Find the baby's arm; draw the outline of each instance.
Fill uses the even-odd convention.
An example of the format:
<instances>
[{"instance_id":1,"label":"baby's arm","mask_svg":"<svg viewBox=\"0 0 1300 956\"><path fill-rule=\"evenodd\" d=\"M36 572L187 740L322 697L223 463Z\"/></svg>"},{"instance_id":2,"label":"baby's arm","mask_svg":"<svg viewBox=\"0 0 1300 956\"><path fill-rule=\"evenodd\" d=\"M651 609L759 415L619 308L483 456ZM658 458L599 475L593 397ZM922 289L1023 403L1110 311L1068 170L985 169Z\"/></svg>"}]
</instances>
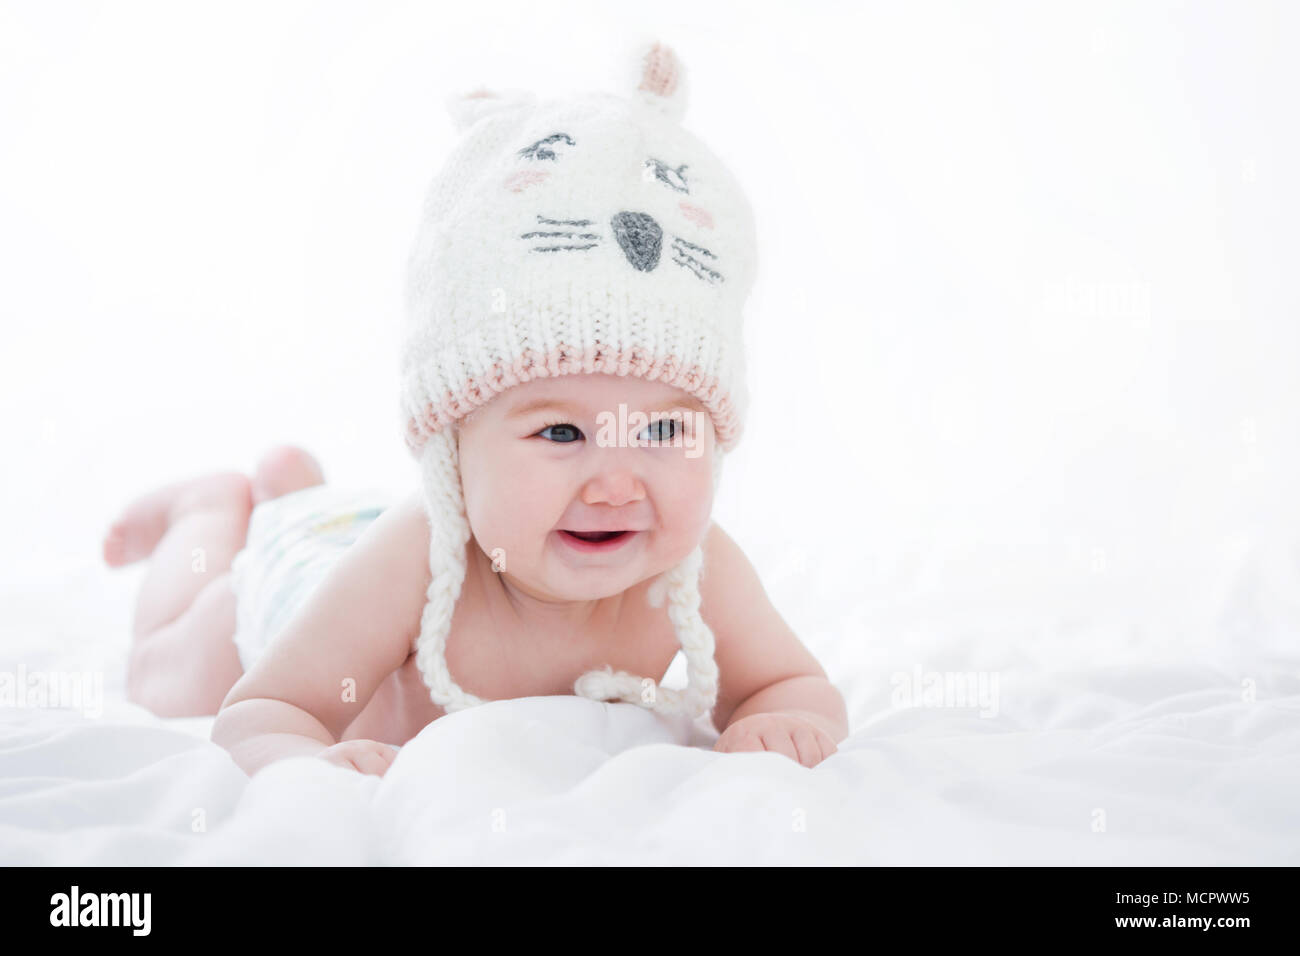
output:
<instances>
[{"instance_id":1,"label":"baby's arm","mask_svg":"<svg viewBox=\"0 0 1300 956\"><path fill-rule=\"evenodd\" d=\"M830 682L817 660L799 640L772 605L751 563L733 540L714 523L706 537L704 566L700 584L702 616L714 633L716 644L715 657L720 671L718 699L713 711L713 722L722 734L714 748L722 751L771 750L783 753L810 768L835 751L837 743L848 736L847 710L842 696Z\"/></svg>"},{"instance_id":2,"label":"baby's arm","mask_svg":"<svg viewBox=\"0 0 1300 956\"><path fill-rule=\"evenodd\" d=\"M405 662L416 638L429 580L429 527L417 494L387 510L352 544L255 665L235 684L223 702L212 729L211 739L231 752L236 762L249 774L278 759L301 755L325 755L366 705L382 681Z\"/></svg>"}]
</instances>

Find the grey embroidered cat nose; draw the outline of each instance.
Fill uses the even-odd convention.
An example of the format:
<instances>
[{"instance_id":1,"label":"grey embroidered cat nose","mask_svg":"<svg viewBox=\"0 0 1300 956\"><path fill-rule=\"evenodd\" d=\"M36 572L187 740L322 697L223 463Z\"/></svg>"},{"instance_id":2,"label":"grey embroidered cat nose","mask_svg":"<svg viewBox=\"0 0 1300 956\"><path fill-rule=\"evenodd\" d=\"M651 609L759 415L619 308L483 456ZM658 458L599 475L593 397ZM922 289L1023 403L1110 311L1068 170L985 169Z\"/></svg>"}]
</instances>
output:
<instances>
[{"instance_id":1,"label":"grey embroidered cat nose","mask_svg":"<svg viewBox=\"0 0 1300 956\"><path fill-rule=\"evenodd\" d=\"M639 271L652 271L658 265L662 242L662 230L654 218L645 213L622 211L611 218L611 226L614 234L628 261Z\"/></svg>"}]
</instances>

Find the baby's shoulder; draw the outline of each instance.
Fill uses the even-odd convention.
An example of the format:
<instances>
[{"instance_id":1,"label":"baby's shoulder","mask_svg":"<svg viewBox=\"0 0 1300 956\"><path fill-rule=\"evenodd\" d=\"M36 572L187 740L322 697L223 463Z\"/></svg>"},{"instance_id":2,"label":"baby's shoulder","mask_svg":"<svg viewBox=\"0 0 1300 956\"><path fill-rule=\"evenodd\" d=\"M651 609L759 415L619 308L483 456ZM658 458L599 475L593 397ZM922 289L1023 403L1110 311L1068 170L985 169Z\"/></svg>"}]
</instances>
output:
<instances>
[{"instance_id":1,"label":"baby's shoulder","mask_svg":"<svg viewBox=\"0 0 1300 956\"><path fill-rule=\"evenodd\" d=\"M418 491L399 498L383 511L376 523L383 522L383 537L396 545L402 545L413 550L427 551L430 535L427 513L420 492Z\"/></svg>"},{"instance_id":2,"label":"baby's shoulder","mask_svg":"<svg viewBox=\"0 0 1300 956\"><path fill-rule=\"evenodd\" d=\"M719 637L737 631L737 622L751 622L757 617L771 614L770 603L757 571L739 544L714 521L702 541L703 561L699 582L701 615Z\"/></svg>"},{"instance_id":3,"label":"baby's shoulder","mask_svg":"<svg viewBox=\"0 0 1300 956\"><path fill-rule=\"evenodd\" d=\"M383 511L349 549L349 559L372 574L386 576L391 585L383 590L389 595L407 590L413 595L422 595L427 586L430 573L428 556L430 540L430 530L419 493L396 500Z\"/></svg>"},{"instance_id":4,"label":"baby's shoulder","mask_svg":"<svg viewBox=\"0 0 1300 956\"><path fill-rule=\"evenodd\" d=\"M715 521L711 523L702 541L703 561L701 576L702 593L707 580L710 590L719 595L729 592L728 582L734 583L735 575L758 577L752 565L739 544Z\"/></svg>"}]
</instances>

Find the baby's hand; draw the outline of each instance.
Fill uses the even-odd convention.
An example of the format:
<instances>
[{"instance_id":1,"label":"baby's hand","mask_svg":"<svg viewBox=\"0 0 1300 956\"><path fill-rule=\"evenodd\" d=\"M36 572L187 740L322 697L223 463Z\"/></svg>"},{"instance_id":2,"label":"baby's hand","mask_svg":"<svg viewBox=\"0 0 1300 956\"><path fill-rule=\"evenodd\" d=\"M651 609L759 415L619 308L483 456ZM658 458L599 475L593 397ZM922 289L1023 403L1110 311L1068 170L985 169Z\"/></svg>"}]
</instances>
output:
<instances>
[{"instance_id":1,"label":"baby's hand","mask_svg":"<svg viewBox=\"0 0 1300 956\"><path fill-rule=\"evenodd\" d=\"M333 764L365 774L383 776L397 755L397 748L385 743L367 739L351 739L331 746L320 752L319 757Z\"/></svg>"},{"instance_id":2,"label":"baby's hand","mask_svg":"<svg viewBox=\"0 0 1300 956\"><path fill-rule=\"evenodd\" d=\"M778 713L755 713L734 722L721 734L713 749L720 752L769 751L782 753L810 769L838 750L835 742L828 733L807 719L792 714Z\"/></svg>"}]
</instances>

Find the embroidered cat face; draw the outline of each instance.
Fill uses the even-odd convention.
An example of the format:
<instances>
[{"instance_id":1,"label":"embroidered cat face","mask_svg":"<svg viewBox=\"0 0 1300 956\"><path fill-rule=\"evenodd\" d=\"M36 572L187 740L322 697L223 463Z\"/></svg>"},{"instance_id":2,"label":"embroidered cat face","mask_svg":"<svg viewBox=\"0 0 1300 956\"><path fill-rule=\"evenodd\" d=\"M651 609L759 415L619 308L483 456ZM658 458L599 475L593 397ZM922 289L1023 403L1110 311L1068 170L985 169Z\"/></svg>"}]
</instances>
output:
<instances>
[{"instance_id":1,"label":"embroidered cat face","mask_svg":"<svg viewBox=\"0 0 1300 956\"><path fill-rule=\"evenodd\" d=\"M585 253L614 243L632 269L651 273L667 261L685 269L701 281L712 284L725 282L717 253L705 244L716 227L711 210L692 198L692 186L700 187L690 163L647 153L634 168L645 186L638 209L619 209L598 218L554 218L560 215L588 212L584 210L561 210L535 213L535 224L519 235L532 252L544 254ZM547 195L543 185L553 178L592 172L589 164L581 161L582 141L561 129L537 139L516 151L519 168L507 175L502 184L504 190L537 198ZM605 155L616 151L598 143L596 149Z\"/></svg>"},{"instance_id":2,"label":"embroidered cat face","mask_svg":"<svg viewBox=\"0 0 1300 956\"><path fill-rule=\"evenodd\" d=\"M623 271L664 285L664 296L703 293L705 303L725 289L742 296L753 271L753 227L749 206L730 174L703 144L667 113L634 99L593 92L561 100L539 101L529 93L483 94L481 101L462 100L463 121L470 126L467 150L481 149L482 167L462 197L446 211L444 240L453 259L459 243L475 249L492 248L507 294L519 277L575 269L605 274L616 287Z\"/></svg>"}]
</instances>

